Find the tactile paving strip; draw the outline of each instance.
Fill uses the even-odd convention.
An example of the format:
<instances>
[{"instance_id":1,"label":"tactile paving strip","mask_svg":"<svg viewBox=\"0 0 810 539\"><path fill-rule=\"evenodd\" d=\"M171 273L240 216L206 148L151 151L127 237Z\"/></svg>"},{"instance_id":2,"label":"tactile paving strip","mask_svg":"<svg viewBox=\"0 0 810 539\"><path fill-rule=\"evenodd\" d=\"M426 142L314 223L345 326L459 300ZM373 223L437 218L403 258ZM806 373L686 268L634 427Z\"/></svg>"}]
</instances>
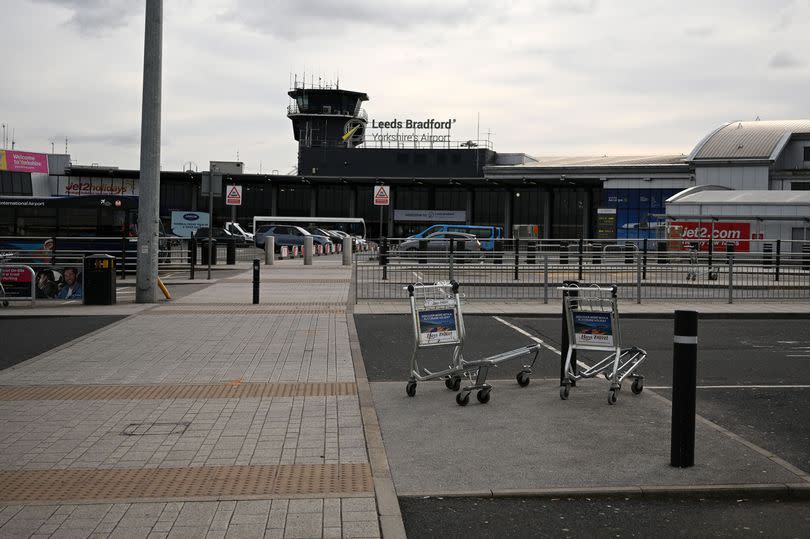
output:
<instances>
[{"instance_id":1,"label":"tactile paving strip","mask_svg":"<svg viewBox=\"0 0 810 539\"><path fill-rule=\"evenodd\" d=\"M286 465L227 466L184 468L32 470L28 471L0 471L0 503L19 502L39 502L181 498L186 499L193 498L254 496L285 497L305 495L322 497L373 493L373 483L369 464L290 464Z\"/></svg>"},{"instance_id":2,"label":"tactile paving strip","mask_svg":"<svg viewBox=\"0 0 810 539\"><path fill-rule=\"evenodd\" d=\"M164 309L160 310L154 309L139 313L146 315L189 315L210 314L249 315L257 315L264 314L273 315L296 314L345 314L345 308L341 309L315 308L317 307L307 308L305 306L300 308L291 308L287 307L279 308L247 309L249 308L233 309L224 308L216 309Z\"/></svg>"},{"instance_id":3,"label":"tactile paving strip","mask_svg":"<svg viewBox=\"0 0 810 539\"><path fill-rule=\"evenodd\" d=\"M142 400L185 399L247 398L288 397L344 396L357 394L356 383L350 382L298 383L245 383L238 382L225 384L167 384L145 385L58 385L36 386L0 386L0 401L45 400Z\"/></svg>"}]
</instances>

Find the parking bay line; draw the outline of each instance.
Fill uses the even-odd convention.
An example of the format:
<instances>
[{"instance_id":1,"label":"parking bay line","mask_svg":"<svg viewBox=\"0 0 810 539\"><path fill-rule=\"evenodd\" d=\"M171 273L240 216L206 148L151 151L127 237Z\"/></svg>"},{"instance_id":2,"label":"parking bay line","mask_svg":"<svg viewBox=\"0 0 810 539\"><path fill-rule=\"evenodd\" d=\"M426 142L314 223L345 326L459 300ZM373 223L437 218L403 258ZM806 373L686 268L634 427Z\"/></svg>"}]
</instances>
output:
<instances>
[{"instance_id":1,"label":"parking bay line","mask_svg":"<svg viewBox=\"0 0 810 539\"><path fill-rule=\"evenodd\" d=\"M528 337L549 350L559 355L561 351L548 344L544 341L526 331L521 328L510 323L497 316L492 317L499 322ZM577 360L577 365L585 369L590 369L591 367L581 361Z\"/></svg>"},{"instance_id":2,"label":"parking bay line","mask_svg":"<svg viewBox=\"0 0 810 539\"><path fill-rule=\"evenodd\" d=\"M810 389L810 384L801 384L781 385L775 384L773 385L697 385L696 389ZM645 388L655 390L668 390L672 389L672 386L645 386Z\"/></svg>"}]
</instances>

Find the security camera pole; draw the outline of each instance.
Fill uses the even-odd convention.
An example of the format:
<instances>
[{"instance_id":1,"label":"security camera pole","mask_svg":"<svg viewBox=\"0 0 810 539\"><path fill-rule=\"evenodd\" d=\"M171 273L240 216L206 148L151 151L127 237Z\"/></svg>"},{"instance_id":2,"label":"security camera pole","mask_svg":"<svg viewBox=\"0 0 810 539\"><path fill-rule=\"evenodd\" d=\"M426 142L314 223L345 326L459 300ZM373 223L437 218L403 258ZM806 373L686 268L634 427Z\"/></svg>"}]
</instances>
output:
<instances>
[{"instance_id":1,"label":"security camera pole","mask_svg":"<svg viewBox=\"0 0 810 539\"><path fill-rule=\"evenodd\" d=\"M144 62L139 190L137 273L136 303L157 303L158 254L159 246L159 210L161 99L162 41L162 0L146 0Z\"/></svg>"}]
</instances>

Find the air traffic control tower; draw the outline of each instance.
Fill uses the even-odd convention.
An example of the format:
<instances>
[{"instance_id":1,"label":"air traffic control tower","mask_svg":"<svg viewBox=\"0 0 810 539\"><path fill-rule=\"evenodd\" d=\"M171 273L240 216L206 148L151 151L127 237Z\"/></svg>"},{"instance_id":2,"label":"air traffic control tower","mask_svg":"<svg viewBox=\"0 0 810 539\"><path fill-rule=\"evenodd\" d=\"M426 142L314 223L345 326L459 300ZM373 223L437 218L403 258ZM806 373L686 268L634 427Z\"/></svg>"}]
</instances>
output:
<instances>
[{"instance_id":1,"label":"air traffic control tower","mask_svg":"<svg viewBox=\"0 0 810 539\"><path fill-rule=\"evenodd\" d=\"M293 135L298 144L298 175L305 177L333 177L337 179L402 177L421 178L483 178L483 166L495 163L497 155L487 141L459 143L450 141L450 120L436 124L436 132L432 127L423 127L420 136L441 134L442 143L381 142L383 133L373 130L379 141L367 135L375 125L368 126L368 117L361 104L370 99L366 93L346 90L330 84L309 85L298 79L287 95L292 99L287 109L287 116L292 121ZM399 137L398 129L392 136ZM398 122L383 122L387 125Z\"/></svg>"}]
</instances>

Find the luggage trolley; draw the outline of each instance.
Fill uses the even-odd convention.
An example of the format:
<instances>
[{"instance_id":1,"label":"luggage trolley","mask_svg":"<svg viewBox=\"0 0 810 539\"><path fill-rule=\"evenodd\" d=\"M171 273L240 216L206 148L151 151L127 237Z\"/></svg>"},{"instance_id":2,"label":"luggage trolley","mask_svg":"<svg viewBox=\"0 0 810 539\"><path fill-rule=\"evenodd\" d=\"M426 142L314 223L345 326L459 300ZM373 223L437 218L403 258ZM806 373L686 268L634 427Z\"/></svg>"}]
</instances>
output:
<instances>
[{"instance_id":1,"label":"luggage trolley","mask_svg":"<svg viewBox=\"0 0 810 539\"><path fill-rule=\"evenodd\" d=\"M458 290L460 285L455 281L441 281L434 284L412 284L405 287L409 294L414 334L414 346L410 361L410 374L406 387L406 394L411 397L415 396L418 382L440 379L444 381L447 388L453 391L460 391L456 396L457 405L466 406L469 402L471 392L477 390L476 398L483 404L489 402L492 386L486 382L489 368L496 367L503 362L534 354L531 363L524 364L516 376L517 383L523 388L529 384L533 366L539 354L540 344L534 344L478 360L468 361L463 358L462 350L466 335ZM435 373L418 366L417 356L419 349L439 346L452 346L453 350L450 365L445 369ZM469 379L469 383L462 387L462 377Z\"/></svg>"},{"instance_id":2,"label":"luggage trolley","mask_svg":"<svg viewBox=\"0 0 810 539\"><path fill-rule=\"evenodd\" d=\"M572 386L576 380L595 377L601 373L610 383L608 403L612 405L617 402L618 394L623 380L629 376L633 379L631 390L636 396L643 391L643 376L635 372L637 368L646 358L648 352L638 347L622 349L619 321L616 286L604 287L597 285L579 286L571 284L562 287L569 344L564 367L564 376L561 381L560 398L567 401ZM572 366L573 350L609 351L609 354L592 366L575 374Z\"/></svg>"},{"instance_id":3,"label":"luggage trolley","mask_svg":"<svg viewBox=\"0 0 810 539\"><path fill-rule=\"evenodd\" d=\"M708 266L705 268L701 267L699 260L699 245L696 241L689 244L689 267L687 271L686 280L689 281L696 281L697 277L705 274L709 280L718 280L718 268L712 266Z\"/></svg>"}]
</instances>

